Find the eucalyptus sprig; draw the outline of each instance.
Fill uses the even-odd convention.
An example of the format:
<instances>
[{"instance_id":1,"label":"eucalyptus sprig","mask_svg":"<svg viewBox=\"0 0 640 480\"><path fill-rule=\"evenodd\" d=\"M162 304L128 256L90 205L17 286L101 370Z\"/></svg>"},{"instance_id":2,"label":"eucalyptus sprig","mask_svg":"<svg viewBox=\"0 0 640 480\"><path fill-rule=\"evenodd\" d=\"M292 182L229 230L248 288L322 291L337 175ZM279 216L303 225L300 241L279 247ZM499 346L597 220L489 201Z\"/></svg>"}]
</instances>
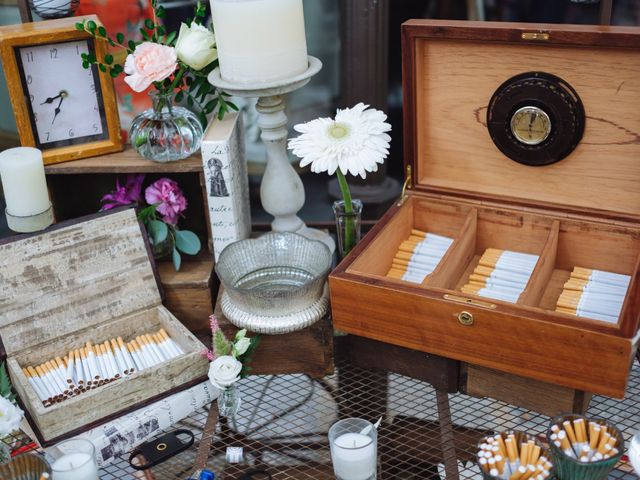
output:
<instances>
[{"instance_id":1,"label":"eucalyptus sprig","mask_svg":"<svg viewBox=\"0 0 640 480\"><path fill-rule=\"evenodd\" d=\"M179 59L176 70L169 76L160 81L153 82L153 86L162 93L169 93L176 92L175 100L179 103L185 101L189 108L194 108L204 129L207 124L207 116L218 109L217 115L220 120L230 110L238 111L238 107L228 100L229 94L215 88L208 82L207 77L218 65L218 59L214 60L203 68L196 70ZM176 31L168 32L162 22L166 17L167 13L165 8L157 3L157 0L152 0L153 18L145 18L139 32L144 42L149 42L169 47L175 48L180 36ZM110 46L122 49L127 56L135 54L137 46L141 43L131 40L126 40L125 36L121 31L112 36L104 26L99 24L93 20L84 20L75 24L77 29L88 33L94 37L106 41ZM88 69L95 64L102 73L107 73L114 78L124 73L124 65L117 62L113 54L109 53L105 54L103 58L98 58L92 53L83 53L81 57L83 67ZM206 16L207 6L198 0L193 17L186 20L185 25L190 28L193 24L202 26Z\"/></svg>"}]
</instances>

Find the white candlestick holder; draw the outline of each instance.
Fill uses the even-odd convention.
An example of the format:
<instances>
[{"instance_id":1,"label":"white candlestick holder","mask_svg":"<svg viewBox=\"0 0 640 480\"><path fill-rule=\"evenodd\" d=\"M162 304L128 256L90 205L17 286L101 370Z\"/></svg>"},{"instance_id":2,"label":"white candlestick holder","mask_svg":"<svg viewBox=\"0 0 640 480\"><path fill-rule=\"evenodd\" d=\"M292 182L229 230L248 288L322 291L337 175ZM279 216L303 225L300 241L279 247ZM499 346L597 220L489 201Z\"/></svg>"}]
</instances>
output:
<instances>
[{"instance_id":1,"label":"white candlestick holder","mask_svg":"<svg viewBox=\"0 0 640 480\"><path fill-rule=\"evenodd\" d=\"M259 115L258 124L261 129L261 139L267 148L267 164L262 181L260 191L261 202L264 210L273 216L272 230L278 232L291 232L300 234L310 239L321 241L329 247L332 253L335 251L335 243L331 236L325 232L307 227L297 213L303 206L305 201L305 191L300 177L289 161L287 152L288 120L285 111L284 95L303 87L322 69L322 62L318 59L309 55L309 66L305 72L290 78L263 84L244 84L229 82L221 77L219 67L210 73L208 79L212 85L230 94L243 97L259 97L256 109Z\"/></svg>"}]
</instances>

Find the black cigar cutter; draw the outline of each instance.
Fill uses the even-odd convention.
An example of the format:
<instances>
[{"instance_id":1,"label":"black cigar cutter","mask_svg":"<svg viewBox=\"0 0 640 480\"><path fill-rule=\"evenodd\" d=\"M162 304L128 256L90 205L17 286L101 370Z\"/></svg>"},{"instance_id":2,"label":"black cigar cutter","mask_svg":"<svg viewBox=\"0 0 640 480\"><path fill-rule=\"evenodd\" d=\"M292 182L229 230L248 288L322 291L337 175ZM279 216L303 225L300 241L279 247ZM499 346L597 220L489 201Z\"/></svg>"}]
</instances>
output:
<instances>
[{"instance_id":1,"label":"black cigar cutter","mask_svg":"<svg viewBox=\"0 0 640 480\"><path fill-rule=\"evenodd\" d=\"M158 438L152 441L143 443L133 450L129 458L129 463L131 467L137 470L145 470L161 463L192 446L194 442L194 436L191 431L184 429L180 429L165 434ZM137 465L131 462L137 455L142 455L147 463Z\"/></svg>"}]
</instances>

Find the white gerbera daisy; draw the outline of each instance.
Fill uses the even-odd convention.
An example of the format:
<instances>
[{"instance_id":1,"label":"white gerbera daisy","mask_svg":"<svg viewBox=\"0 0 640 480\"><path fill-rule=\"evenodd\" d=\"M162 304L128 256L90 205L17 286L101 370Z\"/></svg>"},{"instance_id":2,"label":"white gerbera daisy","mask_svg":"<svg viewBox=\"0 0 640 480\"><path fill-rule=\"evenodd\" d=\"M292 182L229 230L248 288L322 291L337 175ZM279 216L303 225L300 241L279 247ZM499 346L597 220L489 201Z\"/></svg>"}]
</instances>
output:
<instances>
[{"instance_id":1,"label":"white gerbera daisy","mask_svg":"<svg viewBox=\"0 0 640 480\"><path fill-rule=\"evenodd\" d=\"M387 117L383 112L373 109L367 110L368 105L360 103L352 108L337 110L335 119L321 118L293 127L302 135L289 140L289 148L296 155L301 158L300 167L311 165L311 171L316 173L327 172L331 175L338 170L344 175L348 173L366 178L366 173L377 171L378 165L383 163L389 152L389 144L391 137L386 133L392 129L385 121Z\"/></svg>"}]
</instances>

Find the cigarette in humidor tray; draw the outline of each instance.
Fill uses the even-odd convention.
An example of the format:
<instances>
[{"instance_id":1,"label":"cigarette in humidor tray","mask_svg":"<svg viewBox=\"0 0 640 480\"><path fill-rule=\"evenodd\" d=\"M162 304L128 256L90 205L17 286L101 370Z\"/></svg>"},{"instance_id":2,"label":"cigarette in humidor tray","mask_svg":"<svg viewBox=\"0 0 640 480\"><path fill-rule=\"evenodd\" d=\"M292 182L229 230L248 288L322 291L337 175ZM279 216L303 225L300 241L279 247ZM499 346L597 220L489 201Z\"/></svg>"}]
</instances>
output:
<instances>
[{"instance_id":1,"label":"cigarette in humidor tray","mask_svg":"<svg viewBox=\"0 0 640 480\"><path fill-rule=\"evenodd\" d=\"M127 348L133 359L135 363L136 367L138 371L143 370L149 366L143 357L135 340L131 340L133 341L127 343Z\"/></svg>"},{"instance_id":2,"label":"cigarette in humidor tray","mask_svg":"<svg viewBox=\"0 0 640 480\"><path fill-rule=\"evenodd\" d=\"M176 354L176 355L180 355L184 354L184 352L177 342L174 341L167 333L164 328L159 329L159 333L162 337L169 345L171 348Z\"/></svg>"},{"instance_id":3,"label":"cigarette in humidor tray","mask_svg":"<svg viewBox=\"0 0 640 480\"><path fill-rule=\"evenodd\" d=\"M402 280L414 283L422 283L427 276L433 272L452 243L453 239L417 230L413 230L409 238L401 243L392 261L392 264L387 273L388 277Z\"/></svg>"},{"instance_id":4,"label":"cigarette in humidor tray","mask_svg":"<svg viewBox=\"0 0 640 480\"><path fill-rule=\"evenodd\" d=\"M121 368L121 366L118 362L109 342L110 341L104 341L103 345L110 367L113 372L115 378L117 379L121 377L125 374L125 368Z\"/></svg>"},{"instance_id":5,"label":"cigarette in humidor tray","mask_svg":"<svg viewBox=\"0 0 640 480\"><path fill-rule=\"evenodd\" d=\"M128 375L131 373L127 362L121 351L120 347L115 339L110 339L110 347L114 357L119 370L122 375Z\"/></svg>"},{"instance_id":6,"label":"cigarette in humidor tray","mask_svg":"<svg viewBox=\"0 0 640 480\"><path fill-rule=\"evenodd\" d=\"M575 266L570 277L574 278L586 280L593 282L601 283L620 286L626 289L629 285L630 279L629 275L620 274L584 268Z\"/></svg>"},{"instance_id":7,"label":"cigarette in humidor tray","mask_svg":"<svg viewBox=\"0 0 640 480\"><path fill-rule=\"evenodd\" d=\"M103 355L99 345L96 345L93 347L95 355L95 362L100 376L103 382L109 380L110 376L105 364Z\"/></svg>"},{"instance_id":8,"label":"cigarette in humidor tray","mask_svg":"<svg viewBox=\"0 0 640 480\"><path fill-rule=\"evenodd\" d=\"M28 378L28 382L36 393L39 398L46 407L49 402L49 396L47 392L43 389L39 382L40 379L36 376L35 378L31 372L28 368L23 368L23 373Z\"/></svg>"},{"instance_id":9,"label":"cigarette in humidor tray","mask_svg":"<svg viewBox=\"0 0 640 480\"><path fill-rule=\"evenodd\" d=\"M117 343L121 353L122 358L123 358L127 365L130 373L138 367L135 364L132 356L128 348L124 343L122 337L117 337Z\"/></svg>"}]
</instances>

